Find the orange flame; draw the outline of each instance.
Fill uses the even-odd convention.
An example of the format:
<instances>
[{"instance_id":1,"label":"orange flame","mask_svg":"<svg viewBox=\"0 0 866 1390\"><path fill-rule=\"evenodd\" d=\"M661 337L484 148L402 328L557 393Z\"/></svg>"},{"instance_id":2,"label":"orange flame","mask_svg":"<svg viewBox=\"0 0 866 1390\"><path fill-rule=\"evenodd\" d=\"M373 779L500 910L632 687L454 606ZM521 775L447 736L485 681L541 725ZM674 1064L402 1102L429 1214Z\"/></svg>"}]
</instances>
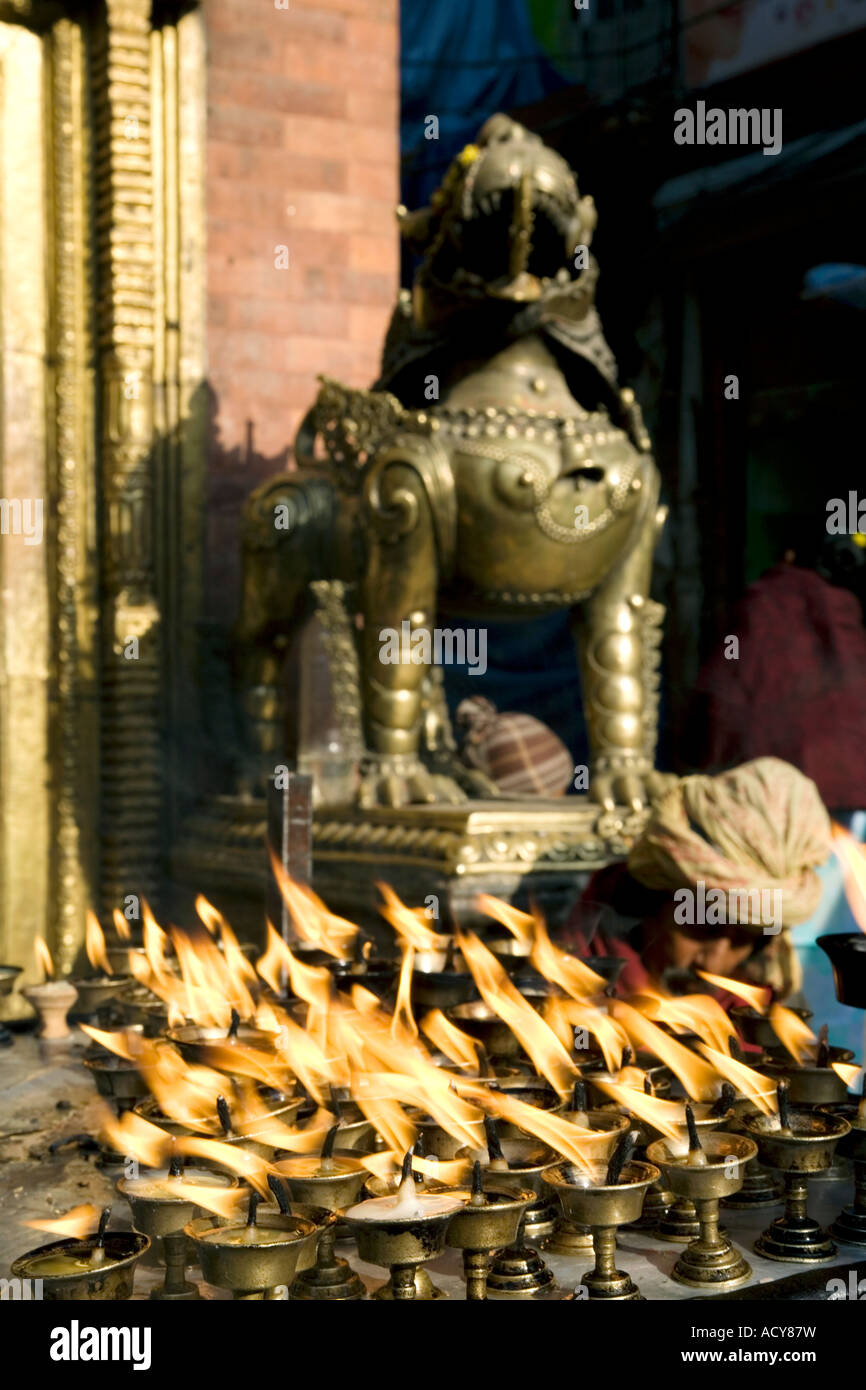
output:
<instances>
[{"instance_id":1,"label":"orange flame","mask_svg":"<svg viewBox=\"0 0 866 1390\"><path fill-rule=\"evenodd\" d=\"M848 1090L852 1091L859 1090L862 1085L864 1073L864 1069L855 1065L838 1062L831 1062L832 1068L845 1084Z\"/></svg>"},{"instance_id":2,"label":"orange flame","mask_svg":"<svg viewBox=\"0 0 866 1390\"><path fill-rule=\"evenodd\" d=\"M399 978L399 983L391 1025L392 1036L397 1040L409 1045L418 1038L418 1030L411 1004L411 995L412 975L415 953L415 948L409 945L404 948Z\"/></svg>"},{"instance_id":3,"label":"orange flame","mask_svg":"<svg viewBox=\"0 0 866 1390\"><path fill-rule=\"evenodd\" d=\"M647 1017L658 1023L666 1024L680 1032L693 1032L704 1041L722 1051L729 1051L729 1038L736 1037L736 1030L719 1002L709 995L697 994L670 997L653 988L646 987L629 1002Z\"/></svg>"},{"instance_id":4,"label":"orange flame","mask_svg":"<svg viewBox=\"0 0 866 1390\"><path fill-rule=\"evenodd\" d=\"M684 1103L663 1100L647 1094L630 1085L598 1075L593 1075L592 1083L607 1094L623 1109L648 1123L668 1138L680 1141L686 1124Z\"/></svg>"},{"instance_id":5,"label":"orange flame","mask_svg":"<svg viewBox=\"0 0 866 1390\"><path fill-rule=\"evenodd\" d=\"M132 937L131 927L123 914L118 908L114 908L112 914L112 920L116 933L120 940L127 942L131 941Z\"/></svg>"},{"instance_id":6,"label":"orange flame","mask_svg":"<svg viewBox=\"0 0 866 1390\"><path fill-rule=\"evenodd\" d=\"M428 1012L421 1021L421 1029L437 1049L458 1066L476 1070L478 1065L478 1043L454 1024L437 1008Z\"/></svg>"},{"instance_id":7,"label":"orange flame","mask_svg":"<svg viewBox=\"0 0 866 1390\"><path fill-rule=\"evenodd\" d=\"M764 1014L772 997L772 992L768 987L749 984L742 981L716 975L699 969L696 973L703 979L717 988L733 994L748 1004L760 1014Z\"/></svg>"},{"instance_id":8,"label":"orange flame","mask_svg":"<svg viewBox=\"0 0 866 1390\"><path fill-rule=\"evenodd\" d=\"M335 958L344 959L352 957L360 928L350 922L330 912L322 901L308 886L295 882L288 874L271 847L269 846L270 863L282 897L298 935L302 940L319 948Z\"/></svg>"},{"instance_id":9,"label":"orange flame","mask_svg":"<svg viewBox=\"0 0 866 1390\"><path fill-rule=\"evenodd\" d=\"M142 898L143 942L146 958L156 985L171 975L171 971L167 961L168 939L154 917L146 900Z\"/></svg>"},{"instance_id":10,"label":"orange flame","mask_svg":"<svg viewBox=\"0 0 866 1390\"><path fill-rule=\"evenodd\" d=\"M80 1205L70 1210L63 1215L55 1218L24 1221L22 1224L26 1227L63 1237L81 1239L96 1230L100 1219L100 1209L91 1203Z\"/></svg>"},{"instance_id":11,"label":"orange flame","mask_svg":"<svg viewBox=\"0 0 866 1390\"><path fill-rule=\"evenodd\" d=\"M102 1030L82 1022L81 1030L90 1037L99 1045L116 1056L132 1062L137 1062L141 1055L142 1047L142 1040L139 1035L122 1031L115 1032Z\"/></svg>"},{"instance_id":12,"label":"orange flame","mask_svg":"<svg viewBox=\"0 0 866 1390\"><path fill-rule=\"evenodd\" d=\"M611 1000L610 1012L623 1026L634 1046L642 1046L651 1052L663 1062L677 1075L688 1095L694 1100L712 1100L718 1093L717 1072L688 1048L664 1032L630 1005L621 1000Z\"/></svg>"},{"instance_id":13,"label":"orange flame","mask_svg":"<svg viewBox=\"0 0 866 1390\"><path fill-rule=\"evenodd\" d=\"M236 1145L231 1145L221 1141L193 1136L177 1138L176 1147L178 1153L207 1160L220 1166L240 1177L267 1199L271 1195L267 1182L268 1174L277 1170L274 1164L257 1155Z\"/></svg>"},{"instance_id":14,"label":"orange flame","mask_svg":"<svg viewBox=\"0 0 866 1390\"><path fill-rule=\"evenodd\" d=\"M475 904L477 909L500 923L512 934L518 943L524 946L530 946L535 936L536 924L535 917L516 908L506 901L486 893L481 893L476 897Z\"/></svg>"},{"instance_id":15,"label":"orange flame","mask_svg":"<svg viewBox=\"0 0 866 1390\"><path fill-rule=\"evenodd\" d=\"M483 1109L518 1126L523 1131L541 1140L567 1159L581 1167L584 1171L591 1172L595 1164L606 1161L616 1144L619 1135L612 1131L595 1131L578 1126L556 1114L538 1108L504 1092L474 1086L471 1092Z\"/></svg>"},{"instance_id":16,"label":"orange flame","mask_svg":"<svg viewBox=\"0 0 866 1390\"><path fill-rule=\"evenodd\" d=\"M393 927L404 944L413 946L416 950L432 952L445 950L449 939L439 934L429 926L427 914L424 908L411 909L403 903L390 886L382 882L377 882L377 887L385 900L385 904L379 908L380 913Z\"/></svg>"},{"instance_id":17,"label":"orange flame","mask_svg":"<svg viewBox=\"0 0 866 1390\"><path fill-rule=\"evenodd\" d=\"M166 1165L175 1151L176 1140L164 1130L131 1111L126 1112L118 1119L107 1105L100 1109L100 1135L117 1152L150 1168L159 1168Z\"/></svg>"},{"instance_id":18,"label":"orange flame","mask_svg":"<svg viewBox=\"0 0 866 1390\"><path fill-rule=\"evenodd\" d=\"M617 1070L621 1063L623 1050L628 1044L628 1038L622 1026L611 1019L606 1011L592 1004L581 1003L572 998L563 998L555 996L545 1001L543 1016L566 1050L570 1052L573 1044L573 1028L581 1028L595 1037L601 1049L608 1069L612 1071Z\"/></svg>"},{"instance_id":19,"label":"orange flame","mask_svg":"<svg viewBox=\"0 0 866 1390\"><path fill-rule=\"evenodd\" d=\"M732 1084L739 1095L747 1097L761 1110L768 1115L776 1112L778 1103L775 1084L771 1084L767 1078L725 1052L719 1051L703 1042L699 1044L702 1052L725 1080Z\"/></svg>"},{"instance_id":20,"label":"orange flame","mask_svg":"<svg viewBox=\"0 0 866 1390\"><path fill-rule=\"evenodd\" d=\"M776 1002L771 1008L769 1014L769 1023L790 1055L799 1063L807 1059L813 1053L810 1045L818 1042L812 1029L796 1014Z\"/></svg>"},{"instance_id":21,"label":"orange flame","mask_svg":"<svg viewBox=\"0 0 866 1390\"><path fill-rule=\"evenodd\" d=\"M530 1057L537 1071L548 1079L562 1099L568 1095L578 1074L576 1067L559 1039L544 1020L526 1001L509 979L504 969L473 932L458 937L462 952L484 1001L509 1027Z\"/></svg>"},{"instance_id":22,"label":"orange flame","mask_svg":"<svg viewBox=\"0 0 866 1390\"><path fill-rule=\"evenodd\" d=\"M420 1173L427 1179L432 1179L448 1185L458 1186L468 1181L471 1175L471 1164L465 1159L444 1160L428 1159L412 1155L412 1171ZM361 1163L373 1176L395 1188L399 1184L402 1162L402 1155L393 1151L386 1151L380 1153L358 1156Z\"/></svg>"},{"instance_id":23,"label":"orange flame","mask_svg":"<svg viewBox=\"0 0 866 1390\"><path fill-rule=\"evenodd\" d=\"M866 846L858 843L850 833L835 822L832 825L833 849L842 866L846 894L851 911L860 929L866 933Z\"/></svg>"},{"instance_id":24,"label":"orange flame","mask_svg":"<svg viewBox=\"0 0 866 1390\"><path fill-rule=\"evenodd\" d=\"M34 940L34 954L37 965L43 974L46 980L54 980L55 970L52 955L42 935L37 935Z\"/></svg>"},{"instance_id":25,"label":"orange flame","mask_svg":"<svg viewBox=\"0 0 866 1390\"><path fill-rule=\"evenodd\" d=\"M92 911L86 910L85 949L88 961L94 969L100 970L109 975L113 974L106 952L106 946L105 937L98 919Z\"/></svg>"},{"instance_id":26,"label":"orange flame","mask_svg":"<svg viewBox=\"0 0 866 1390\"><path fill-rule=\"evenodd\" d=\"M229 1221L238 1217L248 1204L248 1194L241 1188L230 1188L210 1187L184 1180L182 1177L167 1177L152 1181L152 1190L175 1200L186 1200ZM144 1179L149 1175L143 1173Z\"/></svg>"},{"instance_id":27,"label":"orange flame","mask_svg":"<svg viewBox=\"0 0 866 1390\"><path fill-rule=\"evenodd\" d=\"M605 980L576 957L555 946L551 940L543 921L539 917L535 925L535 937L530 959L537 970L549 981L560 986L566 993L579 1002L584 1002L602 993L605 987Z\"/></svg>"}]
</instances>

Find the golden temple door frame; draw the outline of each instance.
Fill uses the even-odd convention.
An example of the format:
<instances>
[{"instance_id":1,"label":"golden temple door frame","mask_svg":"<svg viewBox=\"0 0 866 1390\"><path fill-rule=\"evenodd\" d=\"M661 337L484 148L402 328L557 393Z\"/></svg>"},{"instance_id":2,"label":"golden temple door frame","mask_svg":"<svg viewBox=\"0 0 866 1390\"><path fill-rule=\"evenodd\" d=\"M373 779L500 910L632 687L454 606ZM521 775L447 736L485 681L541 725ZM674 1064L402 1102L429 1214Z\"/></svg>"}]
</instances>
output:
<instances>
[{"instance_id":1,"label":"golden temple door frame","mask_svg":"<svg viewBox=\"0 0 866 1390\"><path fill-rule=\"evenodd\" d=\"M108 0L92 9L0 4L0 319L2 343L2 498L44 499L44 544L28 544L21 534L0 536L0 960L30 965L34 934L46 935L62 969L69 969L82 941L87 906L107 917L134 895L157 899L183 779L177 753L195 726L195 638L201 603L202 498L204 467L204 38L200 11L163 9L153 20L149 0Z\"/></svg>"}]
</instances>

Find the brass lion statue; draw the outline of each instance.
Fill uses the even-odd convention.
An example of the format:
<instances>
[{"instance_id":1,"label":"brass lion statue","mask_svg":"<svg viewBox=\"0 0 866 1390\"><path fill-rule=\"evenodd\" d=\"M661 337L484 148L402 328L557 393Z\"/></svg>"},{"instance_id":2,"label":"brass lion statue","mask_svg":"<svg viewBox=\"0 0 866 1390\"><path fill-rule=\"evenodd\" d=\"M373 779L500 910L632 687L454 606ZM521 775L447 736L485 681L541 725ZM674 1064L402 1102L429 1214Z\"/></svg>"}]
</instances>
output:
<instances>
[{"instance_id":1,"label":"brass lion statue","mask_svg":"<svg viewBox=\"0 0 866 1390\"><path fill-rule=\"evenodd\" d=\"M581 671L584 712L591 752L590 793L602 806L641 809L655 756L661 607L648 598L652 556L664 518L650 442L632 392L620 387L595 307L597 265L589 250L596 219L593 199L581 196L566 161L516 122L496 114L452 164L429 207L414 213L397 209L402 233L421 259L412 292L401 291L385 341L381 375L371 390L354 390L326 377L295 441L297 470L268 481L251 494L244 514L242 607L235 637L250 756L265 766L282 747L279 671L288 632L304 618L313 581L337 583L355 645L357 709L363 747L360 804L401 805L491 795L490 783L458 761L442 697L441 671L417 659L425 643L404 642L402 657L382 661L382 632L430 633L452 612L484 621L569 610Z\"/></svg>"}]
</instances>

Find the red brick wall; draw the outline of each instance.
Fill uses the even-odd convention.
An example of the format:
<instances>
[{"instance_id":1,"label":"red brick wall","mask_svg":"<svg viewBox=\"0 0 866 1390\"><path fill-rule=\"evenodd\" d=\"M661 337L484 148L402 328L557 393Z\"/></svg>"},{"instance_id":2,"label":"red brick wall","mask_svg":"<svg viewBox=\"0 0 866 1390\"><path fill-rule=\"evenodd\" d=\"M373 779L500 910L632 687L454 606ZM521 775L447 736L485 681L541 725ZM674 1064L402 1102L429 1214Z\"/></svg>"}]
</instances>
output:
<instances>
[{"instance_id":1,"label":"red brick wall","mask_svg":"<svg viewBox=\"0 0 866 1390\"><path fill-rule=\"evenodd\" d=\"M383 332L397 290L398 252L394 207L398 201L398 78L399 0L288 0L289 9L277 9L273 0L205 0L208 88L207 180L208 356L213 413L208 514L208 608L221 619L234 611L238 584L237 517L244 496L263 478L289 464L294 431L315 394L315 374L324 371L355 385L367 385L376 376ZM289 269L275 269L275 247L288 246Z\"/></svg>"}]
</instances>

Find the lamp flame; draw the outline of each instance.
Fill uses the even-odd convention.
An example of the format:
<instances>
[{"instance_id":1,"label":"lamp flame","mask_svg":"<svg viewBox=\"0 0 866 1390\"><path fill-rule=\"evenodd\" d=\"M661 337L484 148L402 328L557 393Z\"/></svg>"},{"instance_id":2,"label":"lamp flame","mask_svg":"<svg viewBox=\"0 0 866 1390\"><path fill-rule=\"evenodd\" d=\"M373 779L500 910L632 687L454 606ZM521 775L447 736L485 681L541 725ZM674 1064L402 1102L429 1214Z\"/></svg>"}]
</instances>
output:
<instances>
[{"instance_id":1,"label":"lamp flame","mask_svg":"<svg viewBox=\"0 0 866 1390\"><path fill-rule=\"evenodd\" d=\"M568 1095L578 1074L576 1067L559 1039L544 1020L523 997L509 979L504 969L474 933L458 936L462 952L484 1001L507 1025L519 1040L539 1073L546 1077L562 1099Z\"/></svg>"},{"instance_id":2,"label":"lamp flame","mask_svg":"<svg viewBox=\"0 0 866 1390\"><path fill-rule=\"evenodd\" d=\"M410 909L385 882L377 882L377 886L385 901L379 908L381 914L393 927L404 944L413 946L416 950L428 952L444 951L448 943L448 938L436 932L427 924L429 920L425 908Z\"/></svg>"},{"instance_id":3,"label":"lamp flame","mask_svg":"<svg viewBox=\"0 0 866 1390\"><path fill-rule=\"evenodd\" d=\"M26 1227L62 1237L81 1239L97 1229L101 1213L99 1208L91 1203L77 1206L61 1216L49 1219L26 1220L22 1224Z\"/></svg>"},{"instance_id":4,"label":"lamp flame","mask_svg":"<svg viewBox=\"0 0 866 1390\"><path fill-rule=\"evenodd\" d=\"M764 1014L772 997L772 992L768 987L749 984L741 981L713 974L699 969L696 973L703 979L717 988L733 994L748 1004L759 1014Z\"/></svg>"},{"instance_id":5,"label":"lamp flame","mask_svg":"<svg viewBox=\"0 0 866 1390\"><path fill-rule=\"evenodd\" d=\"M34 940L34 955L38 966L46 980L54 980L55 969L51 953L42 935L37 935Z\"/></svg>"},{"instance_id":6,"label":"lamp flame","mask_svg":"<svg viewBox=\"0 0 866 1390\"><path fill-rule=\"evenodd\" d=\"M776 1002L770 1009L768 1021L785 1048L795 1061L801 1063L812 1054L811 1044L818 1042L812 1029L796 1014Z\"/></svg>"},{"instance_id":7,"label":"lamp flame","mask_svg":"<svg viewBox=\"0 0 866 1390\"><path fill-rule=\"evenodd\" d=\"M852 913L859 928L866 933L866 846L858 843L850 833L833 821L832 825L833 849L842 866L846 895Z\"/></svg>"},{"instance_id":8,"label":"lamp flame","mask_svg":"<svg viewBox=\"0 0 866 1390\"><path fill-rule=\"evenodd\" d=\"M88 961L94 969L99 970L110 976L113 972L107 955L105 937L100 924L95 914L87 909L86 916L85 941L85 949Z\"/></svg>"}]
</instances>

